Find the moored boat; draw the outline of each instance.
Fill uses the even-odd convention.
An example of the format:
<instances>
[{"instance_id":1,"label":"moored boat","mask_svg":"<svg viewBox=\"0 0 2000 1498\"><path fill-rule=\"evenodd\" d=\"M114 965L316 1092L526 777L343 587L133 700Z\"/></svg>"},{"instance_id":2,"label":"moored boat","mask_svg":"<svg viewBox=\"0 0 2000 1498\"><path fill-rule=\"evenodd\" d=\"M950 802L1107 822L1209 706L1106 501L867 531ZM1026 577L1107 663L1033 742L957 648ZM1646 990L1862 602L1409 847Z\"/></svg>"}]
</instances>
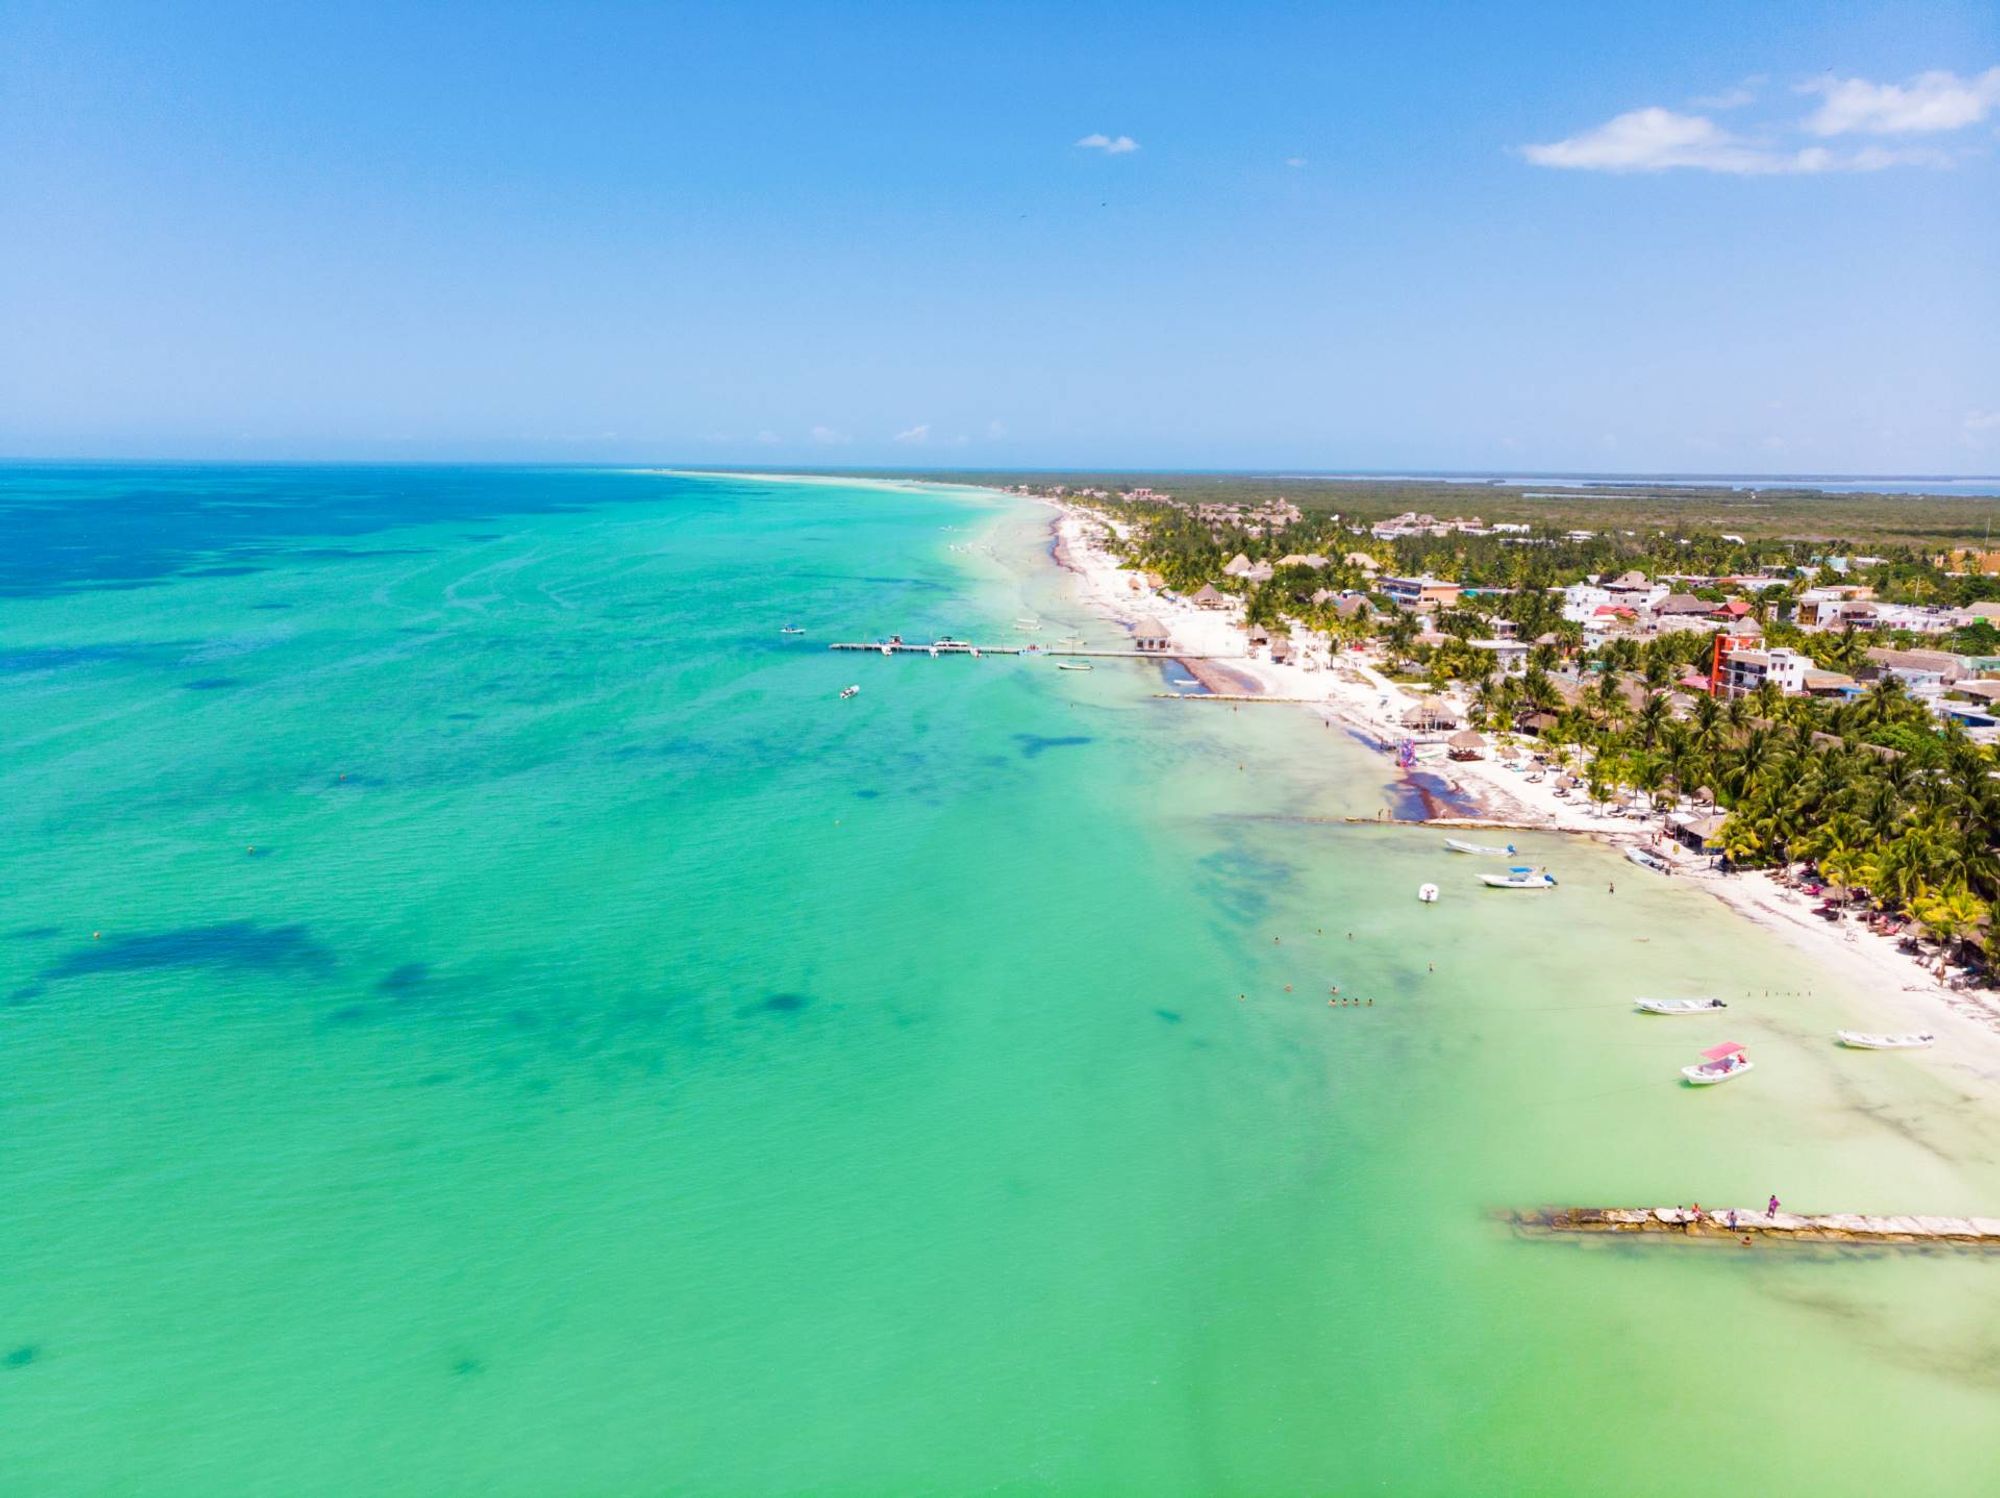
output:
<instances>
[{"instance_id":1,"label":"moored boat","mask_svg":"<svg viewBox=\"0 0 2000 1498\"><path fill-rule=\"evenodd\" d=\"M1444 841L1444 845L1447 850L1457 853L1493 856L1505 856L1512 855L1517 851L1512 844L1498 847L1482 845L1447 837Z\"/></svg>"},{"instance_id":2,"label":"moored boat","mask_svg":"<svg viewBox=\"0 0 2000 1498\"><path fill-rule=\"evenodd\" d=\"M839 695L842 700L848 699L858 694L860 688L858 684L854 684L842 689Z\"/></svg>"},{"instance_id":3,"label":"moored boat","mask_svg":"<svg viewBox=\"0 0 2000 1498\"><path fill-rule=\"evenodd\" d=\"M1732 1079L1753 1068L1754 1064L1745 1053L1745 1049L1740 1043L1726 1042L1701 1051L1702 1062L1681 1068L1681 1074L1690 1084L1700 1086L1714 1085Z\"/></svg>"},{"instance_id":4,"label":"moored boat","mask_svg":"<svg viewBox=\"0 0 2000 1498\"><path fill-rule=\"evenodd\" d=\"M1721 999L1711 997L1697 998L1659 999L1641 997L1634 1000L1636 1009L1646 1013L1673 1016L1717 1012L1727 1007Z\"/></svg>"},{"instance_id":5,"label":"moored boat","mask_svg":"<svg viewBox=\"0 0 2000 1498\"><path fill-rule=\"evenodd\" d=\"M789 636L801 635L806 631L801 627L789 625L781 627L781 634Z\"/></svg>"},{"instance_id":6,"label":"moored boat","mask_svg":"<svg viewBox=\"0 0 2000 1498\"><path fill-rule=\"evenodd\" d=\"M1085 672L1093 670L1093 666L1086 662L1057 662L1057 669L1067 671L1078 671Z\"/></svg>"},{"instance_id":7,"label":"moored boat","mask_svg":"<svg viewBox=\"0 0 2000 1498\"><path fill-rule=\"evenodd\" d=\"M1628 861L1654 872L1668 874L1672 872L1672 865L1662 856L1649 850L1635 846L1628 846L1624 851L1624 855Z\"/></svg>"},{"instance_id":8,"label":"moored boat","mask_svg":"<svg viewBox=\"0 0 2000 1498\"><path fill-rule=\"evenodd\" d=\"M1926 1048L1934 1044L1936 1036L1928 1031L1905 1034L1879 1034L1843 1030L1835 1032L1842 1045L1851 1048L1879 1050Z\"/></svg>"},{"instance_id":9,"label":"moored boat","mask_svg":"<svg viewBox=\"0 0 2000 1498\"><path fill-rule=\"evenodd\" d=\"M1483 874L1479 877L1487 887L1511 889L1543 889L1556 887L1557 880L1544 870L1538 870L1524 866L1511 868L1505 875Z\"/></svg>"}]
</instances>

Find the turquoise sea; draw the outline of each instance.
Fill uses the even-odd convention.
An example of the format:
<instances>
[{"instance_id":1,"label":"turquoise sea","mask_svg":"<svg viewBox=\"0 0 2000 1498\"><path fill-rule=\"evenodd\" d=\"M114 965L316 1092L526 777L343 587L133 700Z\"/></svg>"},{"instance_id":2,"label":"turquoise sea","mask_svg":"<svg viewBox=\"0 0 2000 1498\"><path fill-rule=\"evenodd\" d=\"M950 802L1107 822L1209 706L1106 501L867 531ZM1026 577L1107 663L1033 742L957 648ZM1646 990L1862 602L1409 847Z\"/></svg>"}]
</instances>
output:
<instances>
[{"instance_id":1,"label":"turquoise sea","mask_svg":"<svg viewBox=\"0 0 2000 1498\"><path fill-rule=\"evenodd\" d=\"M1292 710L1156 700L1170 666L833 655L829 639L1012 635L1018 617L1115 645L1047 558L1047 510L984 492L596 470L32 467L0 476L0 1488L20 1494L1679 1494L1696 1491L1992 1493L2000 1399L2000 1262L1964 1257L1519 1241L1490 1212L1545 1201L1757 1203L1773 1190L1798 1209L2000 1213L2000 1116L1991 1064L1967 1045L1911 1056L1840 1053L1829 1032L1918 1001L1855 991L1707 899L1570 841L1523 845L1565 880L1550 896L1483 892L1426 832L1343 824L1398 800L1387 762ZM1755 1074L1699 1093L1675 1085L1694 1048L1725 1037L1753 1047ZM1648 990L1731 996L1727 1023L1638 1019L1629 999Z\"/></svg>"}]
</instances>

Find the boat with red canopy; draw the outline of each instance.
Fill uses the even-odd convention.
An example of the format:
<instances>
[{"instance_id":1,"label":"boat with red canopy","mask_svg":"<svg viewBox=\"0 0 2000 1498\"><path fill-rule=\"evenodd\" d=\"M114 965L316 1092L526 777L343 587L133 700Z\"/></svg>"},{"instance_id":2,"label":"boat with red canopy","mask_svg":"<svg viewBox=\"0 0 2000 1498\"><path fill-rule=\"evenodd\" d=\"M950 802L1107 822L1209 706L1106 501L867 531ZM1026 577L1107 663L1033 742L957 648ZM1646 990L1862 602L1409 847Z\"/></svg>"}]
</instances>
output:
<instances>
[{"instance_id":1,"label":"boat with red canopy","mask_svg":"<svg viewBox=\"0 0 2000 1498\"><path fill-rule=\"evenodd\" d=\"M1692 1085L1712 1085L1730 1079L1753 1068L1742 1044L1734 1042L1725 1042L1700 1051L1702 1062L1681 1069L1683 1077Z\"/></svg>"}]
</instances>

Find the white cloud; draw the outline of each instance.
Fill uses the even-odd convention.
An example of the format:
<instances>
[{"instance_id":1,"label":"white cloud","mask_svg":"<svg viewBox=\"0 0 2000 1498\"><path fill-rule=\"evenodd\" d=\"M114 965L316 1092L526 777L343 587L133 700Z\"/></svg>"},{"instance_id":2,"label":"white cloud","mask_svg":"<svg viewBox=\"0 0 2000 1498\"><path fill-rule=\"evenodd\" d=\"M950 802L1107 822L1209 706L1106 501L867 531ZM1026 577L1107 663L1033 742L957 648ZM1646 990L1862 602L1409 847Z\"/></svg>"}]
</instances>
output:
<instances>
[{"instance_id":1,"label":"white cloud","mask_svg":"<svg viewBox=\"0 0 2000 1498\"><path fill-rule=\"evenodd\" d=\"M1951 71L1937 70L1921 73L1905 84L1876 84L1860 78L1820 80L1801 85L1800 92L1822 94L1823 102L1804 123L1809 132L1824 137L1853 133L1884 135L1955 131L1979 122L2000 105L2000 65L1976 76L1963 79Z\"/></svg>"},{"instance_id":2,"label":"white cloud","mask_svg":"<svg viewBox=\"0 0 2000 1498\"><path fill-rule=\"evenodd\" d=\"M1005 439L1008 435L1008 429L999 419L992 419L987 425L985 434L987 439L996 441Z\"/></svg>"},{"instance_id":3,"label":"white cloud","mask_svg":"<svg viewBox=\"0 0 2000 1498\"><path fill-rule=\"evenodd\" d=\"M1523 147L1523 153L1531 163L1551 168L1619 172L1651 172L1680 167L1738 173L1778 171L1773 154L1742 143L1705 116L1680 114L1655 105L1621 114L1603 124L1560 141Z\"/></svg>"},{"instance_id":4,"label":"white cloud","mask_svg":"<svg viewBox=\"0 0 2000 1498\"><path fill-rule=\"evenodd\" d=\"M852 439L845 433L826 425L816 425L811 429L810 436L814 442L823 445L841 445L847 443Z\"/></svg>"},{"instance_id":5,"label":"white cloud","mask_svg":"<svg viewBox=\"0 0 2000 1498\"><path fill-rule=\"evenodd\" d=\"M783 439L775 432L766 429L758 431L754 440L760 445L767 446L774 446L781 445Z\"/></svg>"},{"instance_id":6,"label":"white cloud","mask_svg":"<svg viewBox=\"0 0 2000 1498\"><path fill-rule=\"evenodd\" d=\"M1140 149L1138 142L1128 135L1108 136L1102 133L1092 133L1077 140L1074 144L1080 148L1100 150L1109 155L1127 154Z\"/></svg>"},{"instance_id":7,"label":"white cloud","mask_svg":"<svg viewBox=\"0 0 2000 1498\"><path fill-rule=\"evenodd\" d=\"M1765 74L1747 76L1734 86L1711 95L1698 96L1688 101L1692 108L1704 110L1725 111L1740 108L1757 100L1759 90L1768 80Z\"/></svg>"},{"instance_id":8,"label":"white cloud","mask_svg":"<svg viewBox=\"0 0 2000 1498\"><path fill-rule=\"evenodd\" d=\"M1964 424L1968 431L1979 431L2000 430L2000 409L1989 411L1972 411L1967 414Z\"/></svg>"},{"instance_id":9,"label":"white cloud","mask_svg":"<svg viewBox=\"0 0 2000 1498\"><path fill-rule=\"evenodd\" d=\"M1296 169L1305 167L1308 163L1308 159L1301 156L1286 157L1284 164L1288 167Z\"/></svg>"},{"instance_id":10,"label":"white cloud","mask_svg":"<svg viewBox=\"0 0 2000 1498\"><path fill-rule=\"evenodd\" d=\"M896 434L893 440L898 443L913 445L923 445L929 440L930 428L928 424L918 424Z\"/></svg>"},{"instance_id":11,"label":"white cloud","mask_svg":"<svg viewBox=\"0 0 2000 1498\"><path fill-rule=\"evenodd\" d=\"M1787 149L1733 135L1705 116L1683 114L1654 105L1622 114L1599 126L1560 141L1522 147L1522 154L1533 164L1551 168L1626 173L1648 173L1683 168L1738 175L1808 174L1873 171L1900 165L1949 165L1949 158L1935 151L1870 147L1843 153L1821 146Z\"/></svg>"}]
</instances>

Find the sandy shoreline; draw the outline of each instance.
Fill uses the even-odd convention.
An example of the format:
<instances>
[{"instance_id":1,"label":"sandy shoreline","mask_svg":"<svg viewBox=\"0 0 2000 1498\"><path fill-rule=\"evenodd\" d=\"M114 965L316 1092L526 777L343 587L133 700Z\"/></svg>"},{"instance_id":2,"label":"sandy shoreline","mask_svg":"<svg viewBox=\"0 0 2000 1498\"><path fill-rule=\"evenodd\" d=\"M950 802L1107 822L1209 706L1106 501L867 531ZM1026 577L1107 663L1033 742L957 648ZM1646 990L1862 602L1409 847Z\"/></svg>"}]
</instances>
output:
<instances>
[{"instance_id":1,"label":"sandy shoreline","mask_svg":"<svg viewBox=\"0 0 2000 1498\"><path fill-rule=\"evenodd\" d=\"M1933 976L1936 961L1922 962L1849 918L1833 923L1812 915L1813 900L1760 871L1724 875L1659 833L1659 818L1615 816L1579 795L1559 796L1553 772L1536 783L1497 757L1456 763L1421 751L1418 774L1439 776L1474 809L1463 818L1530 830L1586 835L1614 847L1645 847L1670 858L1676 873L1668 877L1634 865L1631 879L1685 878L1810 959L1882 993L1880 1026L1888 1030L1928 1029L1976 1040L1977 1066L2000 1079L2000 998L1986 990L1954 989ZM1143 616L1164 622L1175 645L1196 654L1241 657L1224 662L1179 659L1180 666L1210 690L1304 700L1300 707L1349 730L1383 752L1410 736L1400 717L1421 695L1394 684L1351 652L1330 657L1324 647L1306 646L1295 665L1254 656L1233 611L1203 610L1144 588L1098 540L1115 523L1077 507L1051 503L1051 556L1073 576L1083 603L1128 629Z\"/></svg>"}]
</instances>

